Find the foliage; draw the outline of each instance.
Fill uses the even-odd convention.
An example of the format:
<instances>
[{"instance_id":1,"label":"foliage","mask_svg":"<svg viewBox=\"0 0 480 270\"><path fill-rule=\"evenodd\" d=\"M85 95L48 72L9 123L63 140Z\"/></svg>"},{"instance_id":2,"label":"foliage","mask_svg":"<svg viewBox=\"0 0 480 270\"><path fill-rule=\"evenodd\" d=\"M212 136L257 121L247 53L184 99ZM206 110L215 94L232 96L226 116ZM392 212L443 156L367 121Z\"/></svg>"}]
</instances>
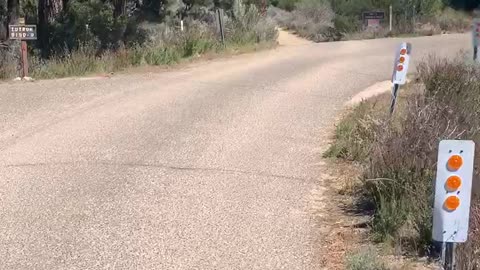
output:
<instances>
[{"instance_id":1,"label":"foliage","mask_svg":"<svg viewBox=\"0 0 480 270\"><path fill-rule=\"evenodd\" d=\"M363 250L357 253L351 254L347 257L346 266L346 270L386 270L387 268L384 263L380 261L376 252L371 248L369 249Z\"/></svg>"},{"instance_id":2,"label":"foliage","mask_svg":"<svg viewBox=\"0 0 480 270\"><path fill-rule=\"evenodd\" d=\"M64 15L51 24L49 34L49 48L44 48L44 50L55 52L57 54L66 49L69 51L78 48L79 45L87 43L94 44L100 49L118 48L120 46L119 42L124 40L124 36L127 26L127 21L125 17L114 18L112 6L107 2L103 2L99 0L71 0Z\"/></svg>"},{"instance_id":3,"label":"foliage","mask_svg":"<svg viewBox=\"0 0 480 270\"><path fill-rule=\"evenodd\" d=\"M340 158L351 161L366 162L370 152L370 147L375 139L375 135L370 127L371 127L371 122L375 120L373 114L376 107L376 103L364 101L347 114L337 126L335 132L335 142L324 155L326 157Z\"/></svg>"},{"instance_id":4,"label":"foliage","mask_svg":"<svg viewBox=\"0 0 480 270\"><path fill-rule=\"evenodd\" d=\"M137 44L127 47L121 47L115 50L107 49L99 52L96 43L85 43L72 50L67 49L47 59L32 56L30 64L34 78L51 78L73 76L79 76L94 73L109 73L132 67L143 65L169 65L177 63L185 59L196 57L209 52L215 52L239 47L254 46L259 43L272 44L276 39L276 31L274 25L269 23L264 17L260 16L254 6L246 10L240 11L237 18L229 19L231 24L236 26L227 36L227 47L222 46L213 26L201 21L190 20L186 21L186 28L184 32L164 24L152 23L141 25L148 38L143 44Z\"/></svg>"},{"instance_id":5,"label":"foliage","mask_svg":"<svg viewBox=\"0 0 480 270\"><path fill-rule=\"evenodd\" d=\"M288 11L293 11L295 9L296 5L299 1L300 0L279 0L278 3L277 7Z\"/></svg>"},{"instance_id":6,"label":"foliage","mask_svg":"<svg viewBox=\"0 0 480 270\"><path fill-rule=\"evenodd\" d=\"M270 7L269 14L279 25L313 41L329 41L343 39L359 39L394 36L394 35L409 34L431 35L441 33L441 31L452 31L463 32L469 29L471 22L467 14L450 8L446 8L442 0L401 0L397 1L385 0L290 0L288 6L282 6L280 1L277 6L282 8L286 11ZM361 14L366 11L377 10L383 10L388 14L390 4L393 8L393 31L389 32L386 26L388 19L383 21L384 29L376 32L365 30ZM323 11L327 10L331 15L327 16ZM318 20L315 16L322 16L322 21Z\"/></svg>"},{"instance_id":7,"label":"foliage","mask_svg":"<svg viewBox=\"0 0 480 270\"><path fill-rule=\"evenodd\" d=\"M15 77L17 70L17 66L19 54L15 52L18 52L17 48L19 47L13 46L9 47L0 47L0 79L3 79Z\"/></svg>"},{"instance_id":8,"label":"foliage","mask_svg":"<svg viewBox=\"0 0 480 270\"><path fill-rule=\"evenodd\" d=\"M340 34L334 27L333 21L335 16L327 0L302 0L296 4L296 8L292 13L287 13L277 8L273 7L269 8L268 13L271 18L284 27L295 31L299 35L317 42L328 41L335 41L341 38Z\"/></svg>"},{"instance_id":9,"label":"foliage","mask_svg":"<svg viewBox=\"0 0 480 270\"><path fill-rule=\"evenodd\" d=\"M450 8L446 8L443 12L435 17L435 20L439 26L443 31L453 31L462 32L470 29L471 25L471 21L469 19L467 15L462 12L457 11Z\"/></svg>"},{"instance_id":10,"label":"foliage","mask_svg":"<svg viewBox=\"0 0 480 270\"><path fill-rule=\"evenodd\" d=\"M431 238L433 191L432 180L434 176L439 141L445 139L472 139L478 144L480 140L480 82L480 69L476 66L469 65L460 60L450 61L443 59L429 59L418 66L418 79L421 84L409 86L411 93L400 98L407 103L400 103L395 116L391 119L387 114L389 96L370 101L355 110L353 115L347 116L337 128L336 141L330 149L329 155L356 161L364 165L363 190L365 195L375 206L375 213L372 228L377 240L390 241L409 250L422 253L431 251ZM472 246L465 247L462 252L472 255L480 250L480 239L473 238ZM480 211L473 209L472 231L480 229L478 218ZM474 183L478 181L479 175L476 171ZM478 197L474 204L480 203Z\"/></svg>"}]
</instances>

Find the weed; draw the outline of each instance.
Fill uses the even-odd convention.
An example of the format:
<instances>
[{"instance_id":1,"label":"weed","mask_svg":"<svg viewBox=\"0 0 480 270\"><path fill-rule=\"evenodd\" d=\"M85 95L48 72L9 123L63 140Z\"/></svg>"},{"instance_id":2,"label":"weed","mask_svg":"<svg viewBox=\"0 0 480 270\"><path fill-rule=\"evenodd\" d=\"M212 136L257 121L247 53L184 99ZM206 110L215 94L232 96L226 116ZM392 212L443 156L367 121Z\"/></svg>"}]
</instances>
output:
<instances>
[{"instance_id":1,"label":"weed","mask_svg":"<svg viewBox=\"0 0 480 270\"><path fill-rule=\"evenodd\" d=\"M354 254L350 254L347 258L346 265L346 270L386 270L387 268L384 263L379 260L377 253L373 248L368 249Z\"/></svg>"},{"instance_id":2,"label":"weed","mask_svg":"<svg viewBox=\"0 0 480 270\"><path fill-rule=\"evenodd\" d=\"M144 24L142 33L146 33L147 38L141 45L135 44L129 47L121 47L115 50L99 50L97 45L92 43L80 45L73 50L67 49L47 59L33 55L29 57L32 76L36 78L53 78L73 76L80 76L93 73L109 73L140 65L171 65L192 57L196 57L209 52L217 52L223 50L228 52L232 49L239 50L254 49L258 47L265 47L265 44L273 44L277 37L277 32L271 20L263 18L253 5L247 8L241 7L234 18L227 18L227 47L221 46L218 37L213 26L203 21L187 20L185 24L186 30L182 31L170 27L164 23L160 24ZM0 79L14 78L17 68L13 47L0 48Z\"/></svg>"},{"instance_id":3,"label":"weed","mask_svg":"<svg viewBox=\"0 0 480 270\"><path fill-rule=\"evenodd\" d=\"M363 165L363 193L375 206L375 211L372 228L376 240L389 242L402 246L411 251L430 254L432 241L431 237L433 194L433 181L435 177L436 161L439 141L445 139L472 139L478 144L480 140L480 69L476 66L466 64L460 60L431 59L418 65L418 77L421 85L416 87L412 85L408 86L406 91L415 92L403 98L406 102L399 103L395 117L391 118L375 111L386 111L388 106L385 102L374 108L375 101L368 101L360 105L337 126L336 141L327 153L327 155L355 161ZM480 251L480 239L477 234L473 234L469 243L460 249L463 255L463 260L479 265L473 258L477 258ZM480 200L477 196L473 203L471 231L476 232L480 229L479 209ZM474 184L475 193L480 193L480 185ZM476 163L480 162L480 149L476 156ZM476 184L480 175L476 172L474 178ZM469 266L461 269L474 269Z\"/></svg>"}]
</instances>

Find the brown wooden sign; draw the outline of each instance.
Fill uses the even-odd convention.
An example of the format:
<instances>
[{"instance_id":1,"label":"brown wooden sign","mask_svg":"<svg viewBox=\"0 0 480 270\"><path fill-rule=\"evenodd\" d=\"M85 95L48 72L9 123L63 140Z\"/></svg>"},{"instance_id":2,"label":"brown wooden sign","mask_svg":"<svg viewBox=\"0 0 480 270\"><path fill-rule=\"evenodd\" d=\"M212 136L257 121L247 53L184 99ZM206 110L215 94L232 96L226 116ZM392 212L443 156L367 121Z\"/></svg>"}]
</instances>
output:
<instances>
[{"instance_id":1,"label":"brown wooden sign","mask_svg":"<svg viewBox=\"0 0 480 270\"><path fill-rule=\"evenodd\" d=\"M35 25L9 25L9 38L15 40L36 40L37 38L37 26Z\"/></svg>"}]
</instances>

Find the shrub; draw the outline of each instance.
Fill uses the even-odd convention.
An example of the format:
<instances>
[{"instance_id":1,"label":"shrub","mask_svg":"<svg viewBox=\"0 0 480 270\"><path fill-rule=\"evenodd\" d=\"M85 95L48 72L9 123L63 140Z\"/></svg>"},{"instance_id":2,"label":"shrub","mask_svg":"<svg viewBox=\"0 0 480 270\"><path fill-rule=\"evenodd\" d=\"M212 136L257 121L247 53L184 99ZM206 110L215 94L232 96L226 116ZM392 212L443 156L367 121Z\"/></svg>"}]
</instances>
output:
<instances>
[{"instance_id":1,"label":"shrub","mask_svg":"<svg viewBox=\"0 0 480 270\"><path fill-rule=\"evenodd\" d=\"M294 10L296 5L298 1L299 0L279 0L277 6L279 8L284 9L282 10L292 11Z\"/></svg>"},{"instance_id":2,"label":"shrub","mask_svg":"<svg viewBox=\"0 0 480 270\"><path fill-rule=\"evenodd\" d=\"M422 253L431 251L431 237L433 194L433 180L435 176L437 154L439 141L445 139L473 139L478 145L480 141L480 71L477 66L469 65L460 60L453 61L433 58L418 65L418 79L421 84L409 87L414 93L407 96L407 102L400 104L393 119L382 113L373 114L373 109L367 110L361 108L374 108L373 105L362 105L354 111L354 115L347 116L337 128L337 140L330 150L333 155L357 161L364 165L363 189L365 196L376 205L372 228L377 240L392 241L408 250ZM480 251L480 239L473 235L471 241L459 251L465 254L462 258L478 263L473 259ZM474 233L480 229L478 206L480 202L478 196L473 203L471 229ZM473 183L478 183L480 173L476 172ZM480 162L480 153L476 153L476 162ZM474 190L479 191L480 185L474 184ZM381 111L387 111L387 101Z\"/></svg>"},{"instance_id":3,"label":"shrub","mask_svg":"<svg viewBox=\"0 0 480 270\"><path fill-rule=\"evenodd\" d=\"M252 43L265 42L276 40L278 33L272 20L268 18L265 19L259 12L255 5L249 5L248 7L242 4L241 1L235 1L233 12L234 16L231 18L226 20L226 38L228 43L240 45Z\"/></svg>"},{"instance_id":4,"label":"shrub","mask_svg":"<svg viewBox=\"0 0 480 270\"><path fill-rule=\"evenodd\" d=\"M471 26L471 19L467 15L462 12L454 10L450 8L446 8L440 15L436 16L433 21L437 23L441 29L441 30L445 31L464 32L470 30Z\"/></svg>"},{"instance_id":5,"label":"shrub","mask_svg":"<svg viewBox=\"0 0 480 270\"><path fill-rule=\"evenodd\" d=\"M139 30L143 37L142 42L138 42L138 38L133 38L129 46L120 45L102 49L102 44L108 37L102 40L98 39L88 43L74 43L73 47L66 46L48 58L40 58L35 55L30 56L31 75L36 78L49 78L73 76L80 76L92 73L108 73L139 65L168 65L178 63L184 58L195 57L211 51L225 49L220 44L214 25L207 21L185 20L185 32L163 23L150 23L127 26L126 32ZM235 18L226 18L227 24L227 47L247 47L261 42L272 43L276 40L277 32L271 20L260 16L256 7L252 5L247 8L238 9ZM18 63L13 59L14 55L9 50L1 48L0 53L0 78L12 78L16 70L16 66L11 63ZM88 30L83 33L89 37L96 32ZM81 6L88 10L87 6Z\"/></svg>"},{"instance_id":6,"label":"shrub","mask_svg":"<svg viewBox=\"0 0 480 270\"><path fill-rule=\"evenodd\" d=\"M0 79L4 79L11 78L17 76L17 72L19 68L19 60L18 47L11 44L5 43L3 46L0 42Z\"/></svg>"},{"instance_id":7,"label":"shrub","mask_svg":"<svg viewBox=\"0 0 480 270\"><path fill-rule=\"evenodd\" d=\"M371 248L370 249L364 250L355 254L351 254L347 257L346 266L346 270L386 270L387 268L384 263L382 263L379 259L376 251Z\"/></svg>"},{"instance_id":8,"label":"shrub","mask_svg":"<svg viewBox=\"0 0 480 270\"><path fill-rule=\"evenodd\" d=\"M465 65L459 61L451 62L444 60L431 60L419 66L419 77L424 87L422 94L411 97L401 118L397 120L396 126L390 122L378 127L376 132L378 136L372 148L372 155L365 175L366 179L382 179L378 181L366 181L366 187L376 203L379 210L375 216L374 229L377 224L383 224L395 217L396 222L390 223L387 229L380 231L382 236L402 237L399 233L400 228L410 226L415 232L413 239L416 249L428 251L428 247L431 242L431 231L433 192L432 182L436 165L437 149L439 141L445 139L462 139L469 138L478 139L478 131L480 124L478 118L480 111L477 104L479 91L478 73L476 68ZM396 218L403 215L405 219Z\"/></svg>"},{"instance_id":9,"label":"shrub","mask_svg":"<svg viewBox=\"0 0 480 270\"><path fill-rule=\"evenodd\" d=\"M375 121L374 116L376 104L368 102L362 102L337 125L335 132L335 142L327 151L324 155L326 157L331 157L340 158L351 161L366 162L369 155L371 146L375 138L375 135L370 127L375 124L371 121Z\"/></svg>"},{"instance_id":10,"label":"shrub","mask_svg":"<svg viewBox=\"0 0 480 270\"><path fill-rule=\"evenodd\" d=\"M459 260L457 259L458 263L457 267L461 270L475 270L480 269L480 198L476 198L472 206L470 217L470 228L469 237L468 241L464 244L460 245L457 249L457 254L456 258L462 258Z\"/></svg>"},{"instance_id":11,"label":"shrub","mask_svg":"<svg viewBox=\"0 0 480 270\"><path fill-rule=\"evenodd\" d=\"M335 16L328 2L324 0L302 0L296 4L296 9L291 13L280 12L273 8L269 13L272 18L283 27L294 31L301 36L316 42L341 40L341 34L334 27L333 21Z\"/></svg>"}]
</instances>

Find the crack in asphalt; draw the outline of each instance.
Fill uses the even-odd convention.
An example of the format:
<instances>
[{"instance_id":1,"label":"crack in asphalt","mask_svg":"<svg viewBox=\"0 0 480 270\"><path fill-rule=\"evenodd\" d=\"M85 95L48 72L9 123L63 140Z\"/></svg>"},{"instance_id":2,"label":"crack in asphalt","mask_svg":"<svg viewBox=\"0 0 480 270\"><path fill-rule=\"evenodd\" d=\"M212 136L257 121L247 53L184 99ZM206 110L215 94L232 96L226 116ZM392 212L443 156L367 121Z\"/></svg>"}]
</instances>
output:
<instances>
[{"instance_id":1,"label":"crack in asphalt","mask_svg":"<svg viewBox=\"0 0 480 270\"><path fill-rule=\"evenodd\" d=\"M306 178L276 174L273 174L265 172L260 172L250 171L238 169L231 169L213 168L203 167L177 166L165 164L134 163L126 163L108 162L102 161L100 162L48 162L28 163L8 164L0 165L0 167L9 168L34 167L51 166L93 166L97 165L106 166L133 167L158 168L170 170L185 171L202 172L216 172L230 174L241 174L255 176L266 177L279 178L288 180L292 180L304 182L308 182L316 179L310 178Z\"/></svg>"}]
</instances>

